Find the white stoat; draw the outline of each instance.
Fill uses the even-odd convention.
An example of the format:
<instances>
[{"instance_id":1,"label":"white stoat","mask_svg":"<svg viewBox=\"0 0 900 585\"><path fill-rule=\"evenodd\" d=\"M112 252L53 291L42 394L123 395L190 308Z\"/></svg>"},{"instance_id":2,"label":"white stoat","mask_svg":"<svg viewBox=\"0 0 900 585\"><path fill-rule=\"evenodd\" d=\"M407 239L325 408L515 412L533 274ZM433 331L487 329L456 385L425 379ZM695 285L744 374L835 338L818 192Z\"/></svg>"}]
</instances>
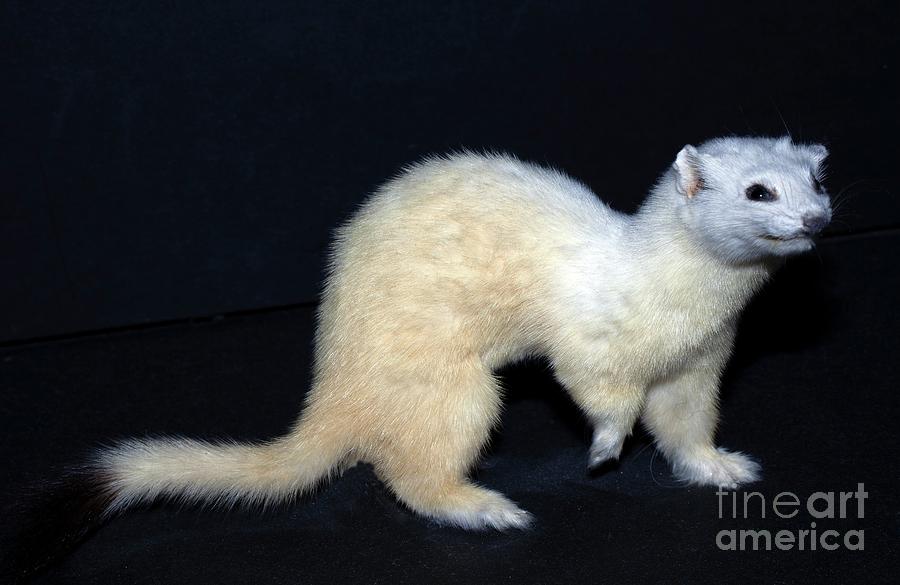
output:
<instances>
[{"instance_id":1,"label":"white stoat","mask_svg":"<svg viewBox=\"0 0 900 585\"><path fill-rule=\"evenodd\" d=\"M749 457L714 446L719 378L731 350L738 314L784 256L810 250L813 237L831 220L830 203L819 181L827 151L822 145L796 145L787 138L722 138L682 149L635 216L612 211L585 186L562 173L502 155L459 154L425 159L380 187L337 233L318 317L313 385L300 418L289 434L267 444L221 444L179 439L129 440L99 453L92 467L106 514L162 495L190 500L274 502L309 489L336 469L361 461L368 462L402 503L425 517L467 529L526 527L531 516L501 494L477 485L467 478L501 412L501 395L493 372L502 365L534 354L548 357L556 376L595 428L589 461L593 466L618 457L624 440L640 417L681 479L700 484L733 486L758 479L759 467Z\"/></svg>"}]
</instances>

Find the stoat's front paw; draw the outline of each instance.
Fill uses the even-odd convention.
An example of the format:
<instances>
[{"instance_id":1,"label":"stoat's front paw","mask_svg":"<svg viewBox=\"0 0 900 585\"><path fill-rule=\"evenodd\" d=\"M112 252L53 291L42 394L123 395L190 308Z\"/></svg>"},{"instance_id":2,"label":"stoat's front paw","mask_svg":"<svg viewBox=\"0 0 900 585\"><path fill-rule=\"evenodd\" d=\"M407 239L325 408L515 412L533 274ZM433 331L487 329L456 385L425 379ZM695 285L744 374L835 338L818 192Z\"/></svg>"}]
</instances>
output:
<instances>
[{"instance_id":1,"label":"stoat's front paw","mask_svg":"<svg viewBox=\"0 0 900 585\"><path fill-rule=\"evenodd\" d=\"M625 437L623 433L616 431L612 429L604 428L595 431L593 441L589 452L588 469L595 470L601 467L604 463L614 460L618 460L622 450Z\"/></svg>"},{"instance_id":2,"label":"stoat's front paw","mask_svg":"<svg viewBox=\"0 0 900 585\"><path fill-rule=\"evenodd\" d=\"M674 465L674 473L681 479L693 484L735 488L740 485L757 481L761 478L761 468L759 464L747 455L737 452L729 452L721 447L702 456L681 460Z\"/></svg>"}]
</instances>

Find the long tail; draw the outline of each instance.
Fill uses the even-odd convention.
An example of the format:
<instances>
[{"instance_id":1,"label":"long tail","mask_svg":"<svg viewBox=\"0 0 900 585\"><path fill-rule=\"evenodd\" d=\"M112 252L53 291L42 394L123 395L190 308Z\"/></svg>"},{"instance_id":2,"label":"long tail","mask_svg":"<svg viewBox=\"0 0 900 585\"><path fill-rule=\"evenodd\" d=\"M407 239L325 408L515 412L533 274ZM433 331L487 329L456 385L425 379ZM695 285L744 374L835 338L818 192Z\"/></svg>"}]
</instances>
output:
<instances>
[{"instance_id":1,"label":"long tail","mask_svg":"<svg viewBox=\"0 0 900 585\"><path fill-rule=\"evenodd\" d=\"M22 580L52 564L70 552L97 528L115 514L133 506L164 498L193 502L205 502L230 506L240 503L268 505L280 502L313 488L332 473L348 454L346 443L311 425L301 424L293 433L272 442L262 444L216 443L184 439L130 439L100 450L88 464L47 485L31 496L27 507L20 511L21 530L12 544L11 553L3 562L3 572L17 580Z\"/></svg>"},{"instance_id":2,"label":"long tail","mask_svg":"<svg viewBox=\"0 0 900 585\"><path fill-rule=\"evenodd\" d=\"M290 437L266 444L215 443L180 439L129 440L100 452L94 467L109 499L105 514L114 513L134 505L166 497L192 502L207 502L229 506L239 503L267 505L285 500L310 489L329 474L347 452L319 442Z\"/></svg>"}]
</instances>

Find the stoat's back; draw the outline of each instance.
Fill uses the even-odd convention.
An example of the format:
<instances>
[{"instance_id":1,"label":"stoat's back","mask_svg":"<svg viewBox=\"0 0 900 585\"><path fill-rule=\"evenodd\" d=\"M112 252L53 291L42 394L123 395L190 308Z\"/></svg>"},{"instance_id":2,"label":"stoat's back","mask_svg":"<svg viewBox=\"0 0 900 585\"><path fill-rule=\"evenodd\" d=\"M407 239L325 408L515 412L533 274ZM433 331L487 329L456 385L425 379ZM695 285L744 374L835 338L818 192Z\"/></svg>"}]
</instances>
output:
<instances>
[{"instance_id":1,"label":"stoat's back","mask_svg":"<svg viewBox=\"0 0 900 585\"><path fill-rule=\"evenodd\" d=\"M552 298L551 291L562 256L604 233L618 233L624 220L600 201L586 186L559 172L500 155L479 155L469 153L430 159L410 167L380 188L338 233L321 311L320 343L332 343L357 356L394 346L395 352L378 351L378 360L384 360L384 354L403 355L403 348L443 344L450 337L466 343L465 351L482 351L493 342L507 344L528 330L530 343L535 341L534 318L546 312L540 308ZM347 339L366 347L348 347Z\"/></svg>"}]
</instances>

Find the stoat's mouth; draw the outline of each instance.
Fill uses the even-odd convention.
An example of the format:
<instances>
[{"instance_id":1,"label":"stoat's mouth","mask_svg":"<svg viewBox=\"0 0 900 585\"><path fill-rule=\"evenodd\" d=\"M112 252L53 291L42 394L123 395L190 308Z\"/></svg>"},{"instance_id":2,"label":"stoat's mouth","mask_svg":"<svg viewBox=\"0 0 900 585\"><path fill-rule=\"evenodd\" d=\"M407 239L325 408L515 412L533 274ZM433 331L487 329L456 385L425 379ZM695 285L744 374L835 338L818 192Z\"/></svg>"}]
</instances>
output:
<instances>
[{"instance_id":1,"label":"stoat's mouth","mask_svg":"<svg viewBox=\"0 0 900 585\"><path fill-rule=\"evenodd\" d=\"M776 243L784 242L805 241L810 239L808 235L802 234L791 236L779 236L770 234L766 234L761 236L762 239L772 242L778 242Z\"/></svg>"}]
</instances>

